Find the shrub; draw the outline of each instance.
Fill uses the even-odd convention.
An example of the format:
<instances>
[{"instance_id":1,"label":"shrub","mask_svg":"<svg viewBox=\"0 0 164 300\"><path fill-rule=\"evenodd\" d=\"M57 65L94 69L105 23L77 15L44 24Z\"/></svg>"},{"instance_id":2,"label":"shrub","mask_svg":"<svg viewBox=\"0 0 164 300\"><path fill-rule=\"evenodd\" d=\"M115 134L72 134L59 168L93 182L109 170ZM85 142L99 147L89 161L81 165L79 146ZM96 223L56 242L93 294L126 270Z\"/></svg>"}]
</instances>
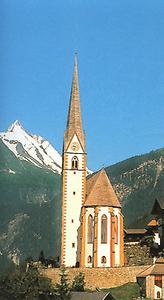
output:
<instances>
[{"instance_id":1,"label":"shrub","mask_svg":"<svg viewBox=\"0 0 164 300\"><path fill-rule=\"evenodd\" d=\"M68 279L67 277L66 270L63 266L61 269L60 278L60 283L56 284L56 290L55 294L57 297L57 299L62 300L69 300L71 298L70 287L68 283Z\"/></svg>"},{"instance_id":2,"label":"shrub","mask_svg":"<svg viewBox=\"0 0 164 300\"><path fill-rule=\"evenodd\" d=\"M85 276L84 273L80 272L73 280L71 289L74 291L84 291L85 282L84 279Z\"/></svg>"}]
</instances>

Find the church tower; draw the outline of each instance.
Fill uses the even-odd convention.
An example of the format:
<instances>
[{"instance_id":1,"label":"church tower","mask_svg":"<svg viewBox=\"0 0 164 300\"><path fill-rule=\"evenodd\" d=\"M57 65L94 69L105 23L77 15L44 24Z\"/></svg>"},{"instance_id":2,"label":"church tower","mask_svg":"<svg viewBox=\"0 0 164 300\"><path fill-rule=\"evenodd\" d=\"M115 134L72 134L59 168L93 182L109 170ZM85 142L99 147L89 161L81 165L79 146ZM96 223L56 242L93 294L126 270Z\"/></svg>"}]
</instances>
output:
<instances>
[{"instance_id":1,"label":"church tower","mask_svg":"<svg viewBox=\"0 0 164 300\"><path fill-rule=\"evenodd\" d=\"M81 208L84 204L86 191L86 159L85 138L82 126L82 122L80 104L80 99L78 81L78 73L77 58L75 55L74 67L74 71L71 92L70 98L69 109L67 120L67 124L66 129L64 135L63 152L62 177L62 230L61 253L61 265L70 266L75 266L79 261L78 253L80 218Z\"/></svg>"}]
</instances>

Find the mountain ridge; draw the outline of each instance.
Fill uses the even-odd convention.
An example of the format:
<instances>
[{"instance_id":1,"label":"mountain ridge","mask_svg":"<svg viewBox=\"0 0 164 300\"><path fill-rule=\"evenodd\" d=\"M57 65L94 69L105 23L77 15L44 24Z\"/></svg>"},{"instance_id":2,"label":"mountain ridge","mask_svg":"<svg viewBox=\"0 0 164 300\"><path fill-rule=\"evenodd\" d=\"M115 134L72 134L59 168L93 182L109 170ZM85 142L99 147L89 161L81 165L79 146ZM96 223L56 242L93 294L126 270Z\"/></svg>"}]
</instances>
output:
<instances>
[{"instance_id":1,"label":"mountain ridge","mask_svg":"<svg viewBox=\"0 0 164 300\"><path fill-rule=\"evenodd\" d=\"M125 222L126 226L146 226L146 224L151 217L150 214L152 206L156 197L164 197L164 188L161 187L164 183L164 148L161 148L154 151L152 151L143 155L138 155L113 165L106 168L107 173L111 180L116 193L122 204L123 213L125 216Z\"/></svg>"},{"instance_id":2,"label":"mountain ridge","mask_svg":"<svg viewBox=\"0 0 164 300\"><path fill-rule=\"evenodd\" d=\"M35 165L40 168L47 168L51 170L55 173L61 174L62 170L62 157L58 151L45 139L39 135L29 133L26 129L24 129L20 122L17 120L12 124L11 124L6 132L0 132L0 138L5 145L14 153L17 158L21 160L25 160L31 162ZM87 168L87 175L93 172Z\"/></svg>"},{"instance_id":3,"label":"mountain ridge","mask_svg":"<svg viewBox=\"0 0 164 300\"><path fill-rule=\"evenodd\" d=\"M4 265L4 257L17 263L31 256L37 260L40 251L43 250L46 256L58 256L60 252L61 224L61 175L41 163L38 168L39 161L34 162L35 156L31 161L26 150L25 155L26 159L22 159L22 153L18 148L21 158L12 151L4 142L1 133L0 144L0 184L1 188L0 207L1 214L0 225L0 265ZM144 228L150 218L151 209L155 198L164 197L164 147L145 154L132 157L108 167L105 168L115 191L118 197L121 201L125 226L130 228ZM16 141L16 146L22 148L21 142Z\"/></svg>"},{"instance_id":4,"label":"mountain ridge","mask_svg":"<svg viewBox=\"0 0 164 300\"><path fill-rule=\"evenodd\" d=\"M49 142L40 136L30 134L26 129L25 130L17 119L8 129L7 132L2 132L0 133L0 137L3 142L15 155L17 157L21 160L25 160L30 161L34 164L39 167L46 167L50 169L54 172L61 173L61 169L62 161L61 155L55 150Z\"/></svg>"}]
</instances>

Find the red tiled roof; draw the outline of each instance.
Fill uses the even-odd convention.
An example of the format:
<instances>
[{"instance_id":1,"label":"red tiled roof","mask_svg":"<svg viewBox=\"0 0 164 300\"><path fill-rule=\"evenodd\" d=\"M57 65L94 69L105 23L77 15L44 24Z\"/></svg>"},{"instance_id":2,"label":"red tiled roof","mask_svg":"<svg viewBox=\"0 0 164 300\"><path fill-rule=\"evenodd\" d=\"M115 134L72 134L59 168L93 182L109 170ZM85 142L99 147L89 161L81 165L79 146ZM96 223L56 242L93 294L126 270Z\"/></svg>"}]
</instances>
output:
<instances>
[{"instance_id":1,"label":"red tiled roof","mask_svg":"<svg viewBox=\"0 0 164 300\"><path fill-rule=\"evenodd\" d=\"M155 264L150 267L136 276L139 278L142 277L145 277L149 275L164 275L164 258L160 257L162 258L158 258L155 263Z\"/></svg>"},{"instance_id":2,"label":"red tiled roof","mask_svg":"<svg viewBox=\"0 0 164 300\"><path fill-rule=\"evenodd\" d=\"M152 219L148 224L147 226L154 227L156 227L158 224L156 219Z\"/></svg>"},{"instance_id":3,"label":"red tiled roof","mask_svg":"<svg viewBox=\"0 0 164 300\"><path fill-rule=\"evenodd\" d=\"M107 175L104 169L101 170L87 180L87 195L86 200L84 204L84 206L101 206L118 207L120 208L121 206L119 201L115 193Z\"/></svg>"}]
</instances>

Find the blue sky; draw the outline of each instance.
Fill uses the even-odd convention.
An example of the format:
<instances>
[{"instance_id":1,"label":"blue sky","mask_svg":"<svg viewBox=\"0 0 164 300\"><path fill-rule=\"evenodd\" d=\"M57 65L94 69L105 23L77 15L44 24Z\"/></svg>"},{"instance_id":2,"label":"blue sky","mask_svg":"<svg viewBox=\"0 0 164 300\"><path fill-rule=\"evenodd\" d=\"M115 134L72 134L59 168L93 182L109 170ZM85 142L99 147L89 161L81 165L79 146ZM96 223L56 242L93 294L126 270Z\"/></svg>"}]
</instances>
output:
<instances>
[{"instance_id":1,"label":"blue sky","mask_svg":"<svg viewBox=\"0 0 164 300\"><path fill-rule=\"evenodd\" d=\"M61 152L68 108L72 78L74 52L78 51L79 80L83 121L87 141L88 167L95 170L135 155L144 153L164 146L164 23L164 0L69 0L65 1L61 0L0 0L0 120L0 131L6 130L17 118L29 132L42 135L48 140Z\"/></svg>"}]
</instances>

